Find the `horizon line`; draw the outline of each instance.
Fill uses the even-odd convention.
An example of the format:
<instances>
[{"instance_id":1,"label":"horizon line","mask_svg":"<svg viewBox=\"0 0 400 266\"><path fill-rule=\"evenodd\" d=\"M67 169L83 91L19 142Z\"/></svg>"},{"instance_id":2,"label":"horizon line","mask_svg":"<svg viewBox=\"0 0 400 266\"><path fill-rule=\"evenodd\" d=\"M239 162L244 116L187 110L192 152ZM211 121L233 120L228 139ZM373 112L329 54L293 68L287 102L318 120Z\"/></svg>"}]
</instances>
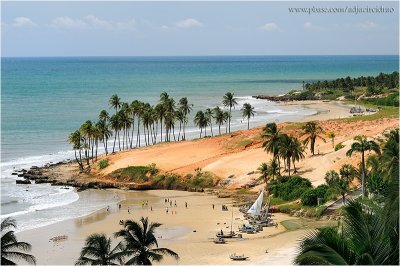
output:
<instances>
[{"instance_id":1,"label":"horizon line","mask_svg":"<svg viewBox=\"0 0 400 266\"><path fill-rule=\"evenodd\" d=\"M400 56L400 54L278 54L274 55L270 54L241 54L233 55L235 54L221 55L215 54L213 55L54 55L34 56L30 55L14 56L1 56L1 58L70 58L85 57L89 58L100 57L155 57L249 57L272 56Z\"/></svg>"}]
</instances>

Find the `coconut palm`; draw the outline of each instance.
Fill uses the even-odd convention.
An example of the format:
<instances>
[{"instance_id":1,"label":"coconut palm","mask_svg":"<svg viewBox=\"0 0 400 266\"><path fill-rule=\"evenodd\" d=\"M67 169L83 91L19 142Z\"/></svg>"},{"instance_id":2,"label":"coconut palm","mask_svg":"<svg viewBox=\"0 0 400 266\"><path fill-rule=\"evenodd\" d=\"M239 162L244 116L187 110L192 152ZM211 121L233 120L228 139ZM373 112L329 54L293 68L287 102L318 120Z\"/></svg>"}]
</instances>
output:
<instances>
[{"instance_id":1,"label":"coconut palm","mask_svg":"<svg viewBox=\"0 0 400 266\"><path fill-rule=\"evenodd\" d=\"M187 123L187 117L186 117L182 108L180 108L175 112L175 116L176 118L178 122L179 120L179 126L178 141L181 140L181 135L182 125L186 125L184 124ZM182 135L182 141L184 138L183 133Z\"/></svg>"},{"instance_id":2,"label":"coconut palm","mask_svg":"<svg viewBox=\"0 0 400 266\"><path fill-rule=\"evenodd\" d=\"M297 161L303 158L304 158L302 145L301 144L299 140L292 136L290 136L286 134L282 134L279 141L279 154L286 162L287 167L288 171L288 175L290 176L291 164L292 161Z\"/></svg>"},{"instance_id":3,"label":"coconut palm","mask_svg":"<svg viewBox=\"0 0 400 266\"><path fill-rule=\"evenodd\" d=\"M244 103L242 109L241 107L242 116L243 118L247 118L247 122L248 128L249 130L249 121L250 117L255 115L254 107L250 106L252 105L248 103Z\"/></svg>"},{"instance_id":4,"label":"coconut palm","mask_svg":"<svg viewBox=\"0 0 400 266\"><path fill-rule=\"evenodd\" d=\"M121 124L119 116L119 113L116 114L111 116L110 121L110 128L114 130L114 138L112 154L113 153L115 152L115 148L117 135L119 136L119 131L121 128Z\"/></svg>"},{"instance_id":5,"label":"coconut palm","mask_svg":"<svg viewBox=\"0 0 400 266\"><path fill-rule=\"evenodd\" d=\"M357 170L353 165L349 164L343 164L339 171L341 178L345 180L350 183L352 182L357 175Z\"/></svg>"},{"instance_id":6,"label":"coconut palm","mask_svg":"<svg viewBox=\"0 0 400 266\"><path fill-rule=\"evenodd\" d=\"M155 229L162 225L159 223L149 223L148 218L141 217L140 223L132 220L126 220L124 223L124 228L114 234L117 237L123 238L119 245L123 248L123 254L130 259L125 264L144 265L151 265L153 261L159 262L163 259L163 255L167 255L172 256L177 259L179 258L177 253L167 248L159 248L157 240L154 234Z\"/></svg>"},{"instance_id":7,"label":"coconut palm","mask_svg":"<svg viewBox=\"0 0 400 266\"><path fill-rule=\"evenodd\" d=\"M213 136L212 121L213 117L214 119L213 115L213 111L209 108L207 108L204 113L206 121L207 121L207 125L210 125L211 133L212 137Z\"/></svg>"},{"instance_id":8,"label":"coconut palm","mask_svg":"<svg viewBox=\"0 0 400 266\"><path fill-rule=\"evenodd\" d=\"M380 154L380 150L378 145L375 141L371 140L368 140L366 136L357 136L353 139L356 141L352 143L351 147L346 153L347 156L351 157L354 152L358 152L361 153L361 161L362 171L361 175L362 187L362 194L364 198L366 192L365 187L366 170L365 169L365 152L368 151L373 151L377 153L378 154Z\"/></svg>"},{"instance_id":9,"label":"coconut palm","mask_svg":"<svg viewBox=\"0 0 400 266\"><path fill-rule=\"evenodd\" d=\"M196 126L200 128L200 139L202 135L202 129L206 127L207 123L204 112L202 111L198 111L195 116L194 118L194 122Z\"/></svg>"},{"instance_id":10,"label":"coconut palm","mask_svg":"<svg viewBox=\"0 0 400 266\"><path fill-rule=\"evenodd\" d=\"M389 181L398 180L399 174L399 130L398 128L384 134L386 139L386 141L382 148L382 155L380 159L382 163L382 168L387 170L387 177L386 177Z\"/></svg>"},{"instance_id":11,"label":"coconut palm","mask_svg":"<svg viewBox=\"0 0 400 266\"><path fill-rule=\"evenodd\" d=\"M121 99L119 98L117 94L113 94L115 95L112 95L109 101L110 106L115 109L115 113L119 112L118 111L118 108L120 108L122 103L121 104Z\"/></svg>"},{"instance_id":12,"label":"coconut palm","mask_svg":"<svg viewBox=\"0 0 400 266\"><path fill-rule=\"evenodd\" d=\"M296 174L297 172L295 162L305 158L304 153L305 148L301 142L300 141L300 140L294 137L292 137L293 147L291 159L292 157L292 159L294 171L293 174Z\"/></svg>"},{"instance_id":13,"label":"coconut palm","mask_svg":"<svg viewBox=\"0 0 400 266\"><path fill-rule=\"evenodd\" d=\"M102 135L102 138L105 151L106 155L108 155L108 137L109 139L112 135L112 131L109 129L109 125L108 122L110 118L108 113L106 110L102 110L99 115L99 119L98 123L96 123L97 128L99 129Z\"/></svg>"},{"instance_id":14,"label":"coconut palm","mask_svg":"<svg viewBox=\"0 0 400 266\"><path fill-rule=\"evenodd\" d=\"M186 136L185 131L188 120L187 116L192 110L193 104L189 104L187 99L188 98L184 97L180 99L178 105L179 105L179 109L183 112L185 119L184 117L183 130L183 140L187 139L186 138Z\"/></svg>"},{"instance_id":15,"label":"coconut palm","mask_svg":"<svg viewBox=\"0 0 400 266\"><path fill-rule=\"evenodd\" d=\"M228 92L223 96L223 102L222 102L224 106L229 108L228 125L228 132L230 133L231 114L231 110L233 106L234 109L237 104L238 104L236 100L238 99L234 98L234 93Z\"/></svg>"},{"instance_id":16,"label":"coconut palm","mask_svg":"<svg viewBox=\"0 0 400 266\"><path fill-rule=\"evenodd\" d=\"M263 146L265 151L271 153L272 153L274 158L277 159L278 165L278 174L280 171L280 166L279 151L279 147L281 139L281 133L278 128L276 124L277 123L268 123L263 129L262 137L264 141L262 145Z\"/></svg>"},{"instance_id":17,"label":"coconut palm","mask_svg":"<svg viewBox=\"0 0 400 266\"><path fill-rule=\"evenodd\" d=\"M12 228L16 228L16 221L9 217L4 219L1 223L1 265L18 265L14 260L18 262L22 260L30 264L36 264L36 260L34 256L29 254L23 253L31 250L31 244L24 242L19 242L16 237Z\"/></svg>"},{"instance_id":18,"label":"coconut palm","mask_svg":"<svg viewBox=\"0 0 400 266\"><path fill-rule=\"evenodd\" d=\"M85 245L81 251L80 256L74 265L119 265L116 263L122 264L122 259L124 255L121 251L121 246L117 245L115 248L111 249L111 239L106 237L106 235L102 234L92 234L86 238Z\"/></svg>"},{"instance_id":19,"label":"coconut palm","mask_svg":"<svg viewBox=\"0 0 400 266\"><path fill-rule=\"evenodd\" d=\"M309 121L311 122L307 122L303 127L304 132L300 135L304 136L305 135L306 137L304 141L305 145L307 145L310 141L310 150L313 156L315 154L314 152L315 142L316 144L316 139L319 138L325 141L321 134L323 133L323 129L314 121Z\"/></svg>"},{"instance_id":20,"label":"coconut palm","mask_svg":"<svg viewBox=\"0 0 400 266\"><path fill-rule=\"evenodd\" d=\"M225 133L228 133L228 121L230 116L228 111L225 111L223 112L224 122L226 126L225 129Z\"/></svg>"},{"instance_id":21,"label":"coconut palm","mask_svg":"<svg viewBox=\"0 0 400 266\"><path fill-rule=\"evenodd\" d=\"M330 130L327 134L327 137L331 139L332 143L332 144L333 149L335 145L334 144L334 140L336 136L335 132L331 131Z\"/></svg>"},{"instance_id":22,"label":"coconut palm","mask_svg":"<svg viewBox=\"0 0 400 266\"><path fill-rule=\"evenodd\" d=\"M268 165L266 163L262 163L258 169L261 175L260 178L262 178L265 184L266 186L269 179L269 175L270 171Z\"/></svg>"},{"instance_id":23,"label":"coconut palm","mask_svg":"<svg viewBox=\"0 0 400 266\"><path fill-rule=\"evenodd\" d=\"M221 110L219 106L216 106L213 110L214 117L215 121L218 125L219 133L220 136L221 134L221 126L224 122L225 121L224 116L224 112Z\"/></svg>"},{"instance_id":24,"label":"coconut palm","mask_svg":"<svg viewBox=\"0 0 400 266\"><path fill-rule=\"evenodd\" d=\"M272 176L272 180L274 180L276 176L279 176L280 174L280 169L279 164L277 158L272 158L269 163L269 167L270 175Z\"/></svg>"},{"instance_id":25,"label":"coconut palm","mask_svg":"<svg viewBox=\"0 0 400 266\"><path fill-rule=\"evenodd\" d=\"M82 159L82 148L83 148L81 132L78 130L75 131L69 134L68 138L68 142L72 144L73 146L73 147L75 158L79 166L81 172L82 171L84 170ZM79 152L79 157L78 159L77 153L77 149Z\"/></svg>"},{"instance_id":26,"label":"coconut palm","mask_svg":"<svg viewBox=\"0 0 400 266\"><path fill-rule=\"evenodd\" d=\"M306 265L316 264L323 265L331 264L336 265L398 265L399 261L398 252L398 238L396 248L396 243L392 243L389 237L396 228L387 226L385 212L378 206L373 206L369 208L365 208L361 202L350 202L343 207L344 216L341 225L337 227L328 227L312 231L304 238L301 241L297 256L294 261L295 264Z\"/></svg>"}]
</instances>

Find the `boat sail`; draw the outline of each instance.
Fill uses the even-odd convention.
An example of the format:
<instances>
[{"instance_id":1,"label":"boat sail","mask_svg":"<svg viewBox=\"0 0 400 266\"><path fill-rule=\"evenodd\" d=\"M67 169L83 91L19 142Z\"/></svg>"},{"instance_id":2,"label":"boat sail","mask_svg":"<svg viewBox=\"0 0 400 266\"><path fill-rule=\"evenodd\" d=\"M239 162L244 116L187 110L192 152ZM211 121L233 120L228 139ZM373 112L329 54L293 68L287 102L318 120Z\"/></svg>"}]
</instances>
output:
<instances>
[{"instance_id":1,"label":"boat sail","mask_svg":"<svg viewBox=\"0 0 400 266\"><path fill-rule=\"evenodd\" d=\"M256 216L260 216L261 214L262 206L264 191L263 189L257 199L249 209L247 212L249 214L254 217Z\"/></svg>"}]
</instances>

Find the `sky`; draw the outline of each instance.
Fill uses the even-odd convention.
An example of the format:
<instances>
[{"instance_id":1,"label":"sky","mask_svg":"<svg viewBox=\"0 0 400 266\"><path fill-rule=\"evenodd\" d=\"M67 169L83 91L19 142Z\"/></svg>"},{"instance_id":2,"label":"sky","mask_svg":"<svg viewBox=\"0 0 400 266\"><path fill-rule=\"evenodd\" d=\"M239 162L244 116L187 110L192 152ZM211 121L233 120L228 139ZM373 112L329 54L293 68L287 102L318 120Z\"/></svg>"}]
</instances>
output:
<instances>
[{"instance_id":1,"label":"sky","mask_svg":"<svg viewBox=\"0 0 400 266\"><path fill-rule=\"evenodd\" d=\"M32 2L2 2L1 31L1 53L2 57L79 56L174 56L233 55L320 55L399 54L399 2ZM379 8L374 12L354 13L354 7L363 8ZM310 12L290 12L289 8L311 8ZM332 12L338 8L347 8L345 12ZM386 8L389 12L378 12L380 8ZM317 11L323 8L328 11Z\"/></svg>"}]
</instances>

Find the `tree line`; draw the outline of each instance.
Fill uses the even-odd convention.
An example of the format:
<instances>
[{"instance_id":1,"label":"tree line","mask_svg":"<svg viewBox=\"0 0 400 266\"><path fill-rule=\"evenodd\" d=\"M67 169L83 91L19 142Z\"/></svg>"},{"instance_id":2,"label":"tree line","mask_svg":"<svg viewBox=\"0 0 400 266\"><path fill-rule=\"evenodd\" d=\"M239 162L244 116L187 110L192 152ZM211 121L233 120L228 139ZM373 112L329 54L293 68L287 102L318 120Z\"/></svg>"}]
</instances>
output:
<instances>
[{"instance_id":1,"label":"tree line","mask_svg":"<svg viewBox=\"0 0 400 266\"><path fill-rule=\"evenodd\" d=\"M90 163L97 160L99 146L102 143L106 155L113 153L117 150L121 151L149 145L153 145L159 142L182 141L186 140L186 130L189 120L189 115L193 109L193 104L189 103L187 97L183 97L177 102L164 91L160 96L159 102L155 105L135 100L130 103L124 102L116 94L111 96L109 100L109 106L114 110L114 114L109 114L106 109L100 111L97 122L92 122L90 119L85 122L76 130L68 135L68 140L73 146L75 157L81 171L90 169ZM207 136L207 127L210 127L211 136L214 136L213 127L213 123L218 126L218 133L221 134L221 126L225 125L225 133L231 133L231 126L232 110L238 105L237 100L232 92L227 92L223 97L222 104L226 109L225 111L218 106L212 109L208 108L205 111L199 110L194 117L194 123L200 130L200 138ZM254 107L248 103L244 103L241 111L243 118L247 119L247 128L250 129L250 118L255 115ZM108 145L108 140L112 140L112 149ZM141 141L144 136L144 143Z\"/></svg>"},{"instance_id":2,"label":"tree line","mask_svg":"<svg viewBox=\"0 0 400 266\"><path fill-rule=\"evenodd\" d=\"M396 71L390 74L380 73L376 76L369 76L365 77L363 76L355 78L351 78L348 76L345 78L340 78L333 80L327 81L329 80L307 83L303 83L303 88L310 91L318 91L324 89L342 89L348 92L352 91L356 87L367 87L371 88L376 87L383 88L385 87L391 89L395 88L399 88L399 72Z\"/></svg>"}]
</instances>

